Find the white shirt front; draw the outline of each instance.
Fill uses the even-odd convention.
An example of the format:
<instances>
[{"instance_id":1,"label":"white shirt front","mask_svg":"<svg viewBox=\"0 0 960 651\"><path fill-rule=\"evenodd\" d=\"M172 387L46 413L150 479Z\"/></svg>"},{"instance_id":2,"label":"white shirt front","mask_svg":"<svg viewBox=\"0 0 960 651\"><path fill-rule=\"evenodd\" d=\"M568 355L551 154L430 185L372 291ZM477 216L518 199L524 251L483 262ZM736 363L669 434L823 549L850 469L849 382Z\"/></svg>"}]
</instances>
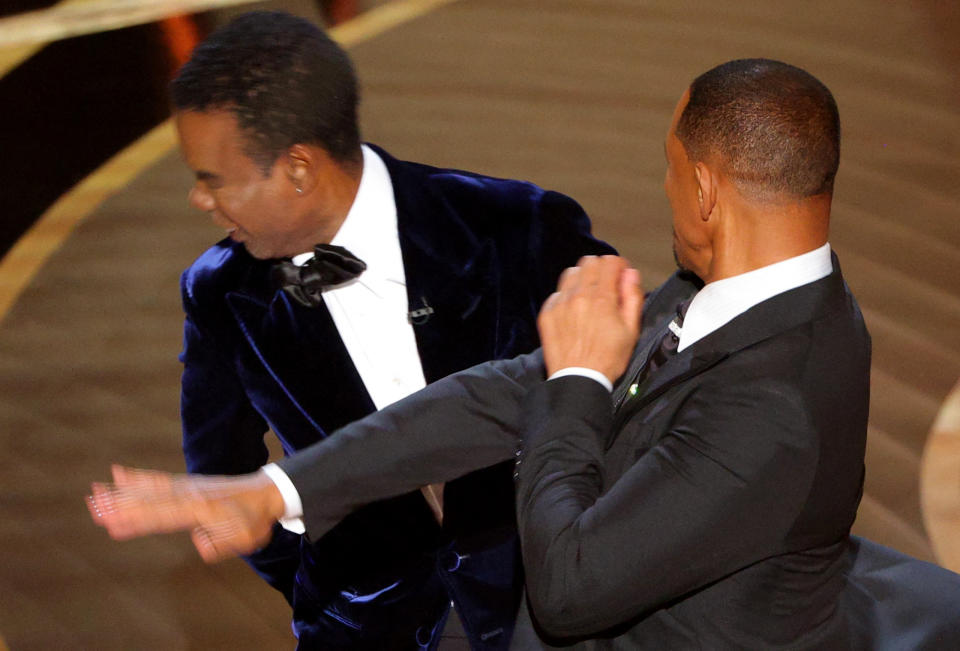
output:
<instances>
[{"instance_id":1,"label":"white shirt front","mask_svg":"<svg viewBox=\"0 0 960 651\"><path fill-rule=\"evenodd\" d=\"M409 307L397 223L397 212L391 179L385 164L375 152L364 144L362 176L355 199L343 223L331 242L348 250L366 263L367 269L355 279L323 292L323 299L347 351L367 391L378 410L426 386L412 323L408 319ZM301 500L293 484L283 471L273 463L262 468L275 483L283 496L287 517L280 523L292 531L303 533ZM312 251L292 257L292 263L301 265L311 258Z\"/></svg>"},{"instance_id":2,"label":"white shirt front","mask_svg":"<svg viewBox=\"0 0 960 651\"><path fill-rule=\"evenodd\" d=\"M358 192L344 222L330 243L344 247L366 263L367 268L357 279L323 292L323 299L353 363L378 410L426 386L413 328L408 319L409 310L403 262L399 242L396 207L391 179L384 163L370 148L363 146L364 167ZM294 264L304 264L313 254L309 252L293 257Z\"/></svg>"}]
</instances>

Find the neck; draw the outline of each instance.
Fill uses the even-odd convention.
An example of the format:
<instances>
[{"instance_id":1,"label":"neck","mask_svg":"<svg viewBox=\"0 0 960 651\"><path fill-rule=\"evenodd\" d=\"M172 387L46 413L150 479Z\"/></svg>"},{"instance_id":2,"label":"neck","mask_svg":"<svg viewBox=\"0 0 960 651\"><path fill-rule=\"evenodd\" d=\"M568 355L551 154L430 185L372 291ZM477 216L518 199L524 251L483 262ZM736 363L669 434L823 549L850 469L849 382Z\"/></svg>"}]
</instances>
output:
<instances>
[{"instance_id":1,"label":"neck","mask_svg":"<svg viewBox=\"0 0 960 651\"><path fill-rule=\"evenodd\" d=\"M331 165L317 181L314 191L311 196L310 221L315 227L312 232L304 241L309 241L303 251L310 251L317 243L329 243L335 236L343 224L356 198L362 177L363 165L362 160L358 163Z\"/></svg>"},{"instance_id":2,"label":"neck","mask_svg":"<svg viewBox=\"0 0 960 651\"><path fill-rule=\"evenodd\" d=\"M828 241L830 195L819 195L798 201L759 204L743 202L739 205L728 207L726 212L718 222L713 241L713 255L705 282L712 282L751 271L794 257L821 247Z\"/></svg>"}]
</instances>

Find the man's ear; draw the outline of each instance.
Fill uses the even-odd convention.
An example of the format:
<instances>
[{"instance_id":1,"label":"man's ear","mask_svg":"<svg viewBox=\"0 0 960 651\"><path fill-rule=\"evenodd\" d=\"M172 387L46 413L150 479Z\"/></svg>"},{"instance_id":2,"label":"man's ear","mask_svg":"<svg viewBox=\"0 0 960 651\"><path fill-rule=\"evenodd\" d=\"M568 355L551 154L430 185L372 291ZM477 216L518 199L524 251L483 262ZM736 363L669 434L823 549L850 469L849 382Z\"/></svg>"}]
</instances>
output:
<instances>
[{"instance_id":1,"label":"man's ear","mask_svg":"<svg viewBox=\"0 0 960 651\"><path fill-rule=\"evenodd\" d=\"M325 161L319 160L318 153L315 149L299 144L294 144L286 151L286 174L298 195L305 195L314 190L317 183L317 167Z\"/></svg>"},{"instance_id":2,"label":"man's ear","mask_svg":"<svg viewBox=\"0 0 960 651\"><path fill-rule=\"evenodd\" d=\"M713 215L717 200L717 178L713 171L703 162L696 162L694 169L697 185L697 193L701 219L707 222Z\"/></svg>"}]
</instances>

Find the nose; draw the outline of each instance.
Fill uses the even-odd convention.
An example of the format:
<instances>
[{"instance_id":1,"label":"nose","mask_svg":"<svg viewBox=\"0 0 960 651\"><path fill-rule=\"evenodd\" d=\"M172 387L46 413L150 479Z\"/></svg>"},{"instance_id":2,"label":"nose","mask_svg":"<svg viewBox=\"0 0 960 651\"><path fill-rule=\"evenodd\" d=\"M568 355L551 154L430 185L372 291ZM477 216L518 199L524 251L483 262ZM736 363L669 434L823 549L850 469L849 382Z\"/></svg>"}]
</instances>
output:
<instances>
[{"instance_id":1,"label":"nose","mask_svg":"<svg viewBox=\"0 0 960 651\"><path fill-rule=\"evenodd\" d=\"M204 212L212 212L215 207L215 202L213 196L207 190L196 184L190 191L189 196L189 201L194 208Z\"/></svg>"}]
</instances>

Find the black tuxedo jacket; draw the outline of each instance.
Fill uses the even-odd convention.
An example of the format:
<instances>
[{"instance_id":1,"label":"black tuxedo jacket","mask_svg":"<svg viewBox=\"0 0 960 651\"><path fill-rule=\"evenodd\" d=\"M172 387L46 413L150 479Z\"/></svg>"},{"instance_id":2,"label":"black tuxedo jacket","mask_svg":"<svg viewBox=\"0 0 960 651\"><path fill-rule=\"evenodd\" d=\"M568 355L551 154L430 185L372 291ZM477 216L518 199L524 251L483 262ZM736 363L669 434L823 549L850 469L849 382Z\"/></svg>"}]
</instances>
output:
<instances>
[{"instance_id":1,"label":"black tuxedo jacket","mask_svg":"<svg viewBox=\"0 0 960 651\"><path fill-rule=\"evenodd\" d=\"M460 373L337 433L327 441L281 463L302 495L308 532L323 532L358 505L424 481L437 481L515 456L517 511L532 619L524 609L514 642L515 648L548 648L552 644L621 649L864 648L845 601L840 598L851 562L849 532L861 494L869 393L870 341L858 307L845 286L835 257L832 275L764 301L667 361L632 400L615 412L609 392L591 379L568 377L545 383L539 354L488 364ZM647 299L638 354L655 344L678 302L696 288L677 274ZM364 455L365 448L383 445L382 455ZM400 465L383 462L401 456Z\"/></svg>"},{"instance_id":2,"label":"black tuxedo jacket","mask_svg":"<svg viewBox=\"0 0 960 651\"><path fill-rule=\"evenodd\" d=\"M445 490L445 521L440 529L419 491L366 507L329 532L306 540L277 528L272 543L249 559L254 568L291 601L302 648L398 649L432 647L452 599L457 602L465 628L476 648L504 648L515 616L520 572L509 467L493 467L449 483ZM252 259L240 245L226 239L204 253L182 276L185 323L182 396L183 444L189 472L233 475L255 470L268 460L263 438L269 426L289 454L324 438L327 434L375 410L325 307L305 308L269 284L270 262ZM611 253L613 249L589 236L589 219L572 199L528 184L398 161L378 149L391 175L397 207L399 235L411 311L428 304L435 312L414 331L427 383L486 360L512 357L538 346L535 320L540 304L554 289L559 272L583 255ZM376 447L366 453L380 457Z\"/></svg>"}]
</instances>

